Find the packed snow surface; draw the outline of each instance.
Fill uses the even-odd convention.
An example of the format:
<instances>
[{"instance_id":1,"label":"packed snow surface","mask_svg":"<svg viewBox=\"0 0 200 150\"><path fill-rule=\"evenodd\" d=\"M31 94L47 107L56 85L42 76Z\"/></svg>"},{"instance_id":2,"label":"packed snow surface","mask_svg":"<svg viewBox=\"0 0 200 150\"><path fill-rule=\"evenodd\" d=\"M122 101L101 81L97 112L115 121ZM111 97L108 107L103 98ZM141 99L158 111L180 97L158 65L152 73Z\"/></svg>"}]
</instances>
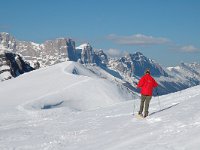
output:
<instances>
[{"instance_id":1,"label":"packed snow surface","mask_svg":"<svg viewBox=\"0 0 200 150\"><path fill-rule=\"evenodd\" d=\"M153 97L150 106L150 116L144 119L138 119L132 114L137 112L140 100L110 80L107 80L98 76L78 63L67 62L34 71L33 72L21 75L17 78L6 81L0 83L0 150L8 149L33 150L37 149L46 150L199 150L200 132L200 86L198 86L182 91L158 97Z\"/></svg>"}]
</instances>

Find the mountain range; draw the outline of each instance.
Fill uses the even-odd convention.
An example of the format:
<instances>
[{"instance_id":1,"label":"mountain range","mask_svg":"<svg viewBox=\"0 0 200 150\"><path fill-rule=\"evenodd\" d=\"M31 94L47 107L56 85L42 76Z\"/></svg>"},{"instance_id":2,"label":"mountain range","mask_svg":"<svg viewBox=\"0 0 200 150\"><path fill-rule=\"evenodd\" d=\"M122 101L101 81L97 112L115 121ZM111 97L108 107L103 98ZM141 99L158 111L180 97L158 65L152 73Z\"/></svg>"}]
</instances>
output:
<instances>
[{"instance_id":1,"label":"mountain range","mask_svg":"<svg viewBox=\"0 0 200 150\"><path fill-rule=\"evenodd\" d=\"M58 38L54 40L48 40L41 44L36 43L27 41L20 41L16 39L8 33L2 32L0 35L0 80L6 80L32 70L41 68L53 65L61 62L68 61L73 61L78 62L88 69L96 74L105 78L109 74L117 83L122 84L132 91L138 91L132 82L138 82L139 78L143 75L146 68L150 69L152 74L158 82L160 86L156 92L154 92L154 95L157 94L161 95L177 91L200 84L200 64L196 63L182 63L178 66L174 67L169 67L165 68L155 61L146 57L140 52L136 52L132 54L128 54L120 58L109 58L103 50L95 50L89 43L85 43L81 45L76 47L75 41L69 38ZM102 73L101 69L106 71Z\"/></svg>"}]
</instances>

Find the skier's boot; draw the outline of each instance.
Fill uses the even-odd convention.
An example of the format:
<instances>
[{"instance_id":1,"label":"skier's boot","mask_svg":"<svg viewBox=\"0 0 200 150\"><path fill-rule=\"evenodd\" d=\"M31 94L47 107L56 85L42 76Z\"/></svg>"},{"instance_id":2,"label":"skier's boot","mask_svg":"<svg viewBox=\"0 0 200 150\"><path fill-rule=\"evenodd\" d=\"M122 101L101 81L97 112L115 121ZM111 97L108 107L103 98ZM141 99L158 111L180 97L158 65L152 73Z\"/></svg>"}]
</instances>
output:
<instances>
[{"instance_id":1,"label":"skier's boot","mask_svg":"<svg viewBox=\"0 0 200 150\"><path fill-rule=\"evenodd\" d=\"M138 112L138 115L142 117L143 117L143 114L140 112Z\"/></svg>"},{"instance_id":2,"label":"skier's boot","mask_svg":"<svg viewBox=\"0 0 200 150\"><path fill-rule=\"evenodd\" d=\"M148 116L148 112L145 112L144 114L144 118Z\"/></svg>"}]
</instances>

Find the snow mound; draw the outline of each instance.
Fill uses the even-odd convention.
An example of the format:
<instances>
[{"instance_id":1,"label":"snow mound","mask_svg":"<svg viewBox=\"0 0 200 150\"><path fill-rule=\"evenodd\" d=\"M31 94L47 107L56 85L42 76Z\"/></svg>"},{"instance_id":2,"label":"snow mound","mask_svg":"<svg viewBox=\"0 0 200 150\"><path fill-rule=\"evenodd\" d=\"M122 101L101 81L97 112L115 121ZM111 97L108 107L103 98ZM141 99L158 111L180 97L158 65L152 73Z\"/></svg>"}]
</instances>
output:
<instances>
[{"instance_id":1,"label":"snow mound","mask_svg":"<svg viewBox=\"0 0 200 150\"><path fill-rule=\"evenodd\" d=\"M48 94L34 100L28 103L23 107L27 109L27 110L31 110L36 109L36 110L43 109L50 109L64 107L70 110L75 111L82 111L94 109L101 107L104 107L112 105L119 102L127 100L131 98L131 95L125 95L128 94L120 90L120 88L115 85L113 85L105 80L101 79L96 79L86 78L86 79L76 83L69 85L65 87L61 90L54 93Z\"/></svg>"},{"instance_id":2,"label":"snow mound","mask_svg":"<svg viewBox=\"0 0 200 150\"><path fill-rule=\"evenodd\" d=\"M82 65L78 63L69 61L52 66L30 72L32 73L22 75L19 77L1 84L0 87L6 85L0 93L2 95L2 99L7 99L8 102L3 103L7 108L10 107L11 109L17 105L20 110L24 110L28 111L39 110L53 109L62 107L73 111L82 111L94 109L101 107L105 107L124 101L132 99L132 94L126 89L121 87L113 82L97 76L95 73L86 68ZM9 93L13 93L13 97L8 97ZM13 85L13 84L17 85L17 90ZM15 97L15 100L12 99Z\"/></svg>"}]
</instances>

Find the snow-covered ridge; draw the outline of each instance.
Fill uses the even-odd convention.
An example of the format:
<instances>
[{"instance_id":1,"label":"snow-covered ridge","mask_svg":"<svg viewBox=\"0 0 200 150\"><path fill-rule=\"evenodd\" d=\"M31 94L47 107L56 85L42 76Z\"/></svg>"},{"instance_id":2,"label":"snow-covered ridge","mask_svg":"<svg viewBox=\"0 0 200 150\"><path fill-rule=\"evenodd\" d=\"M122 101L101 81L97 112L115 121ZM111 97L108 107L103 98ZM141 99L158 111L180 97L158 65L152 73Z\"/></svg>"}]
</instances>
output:
<instances>
[{"instance_id":1,"label":"snow-covered ridge","mask_svg":"<svg viewBox=\"0 0 200 150\"><path fill-rule=\"evenodd\" d=\"M117 85L117 84L104 79L95 74L81 64L74 62L67 62L61 63L53 66L37 70L21 76L12 80L7 81L0 85L6 85L7 88L4 88L1 92L1 99L7 99L7 102L10 101L10 105L20 105L24 103L23 108L34 109L42 109L49 106L53 106L62 102L62 106L66 107L73 110L86 110L93 109L99 107L106 106L120 102L126 100L132 99L133 94L126 90L128 89L123 89ZM14 103L12 97L5 96L9 93L13 93L16 97ZM18 85L19 91L13 88L13 84ZM93 95L98 95L97 97Z\"/></svg>"}]
</instances>

